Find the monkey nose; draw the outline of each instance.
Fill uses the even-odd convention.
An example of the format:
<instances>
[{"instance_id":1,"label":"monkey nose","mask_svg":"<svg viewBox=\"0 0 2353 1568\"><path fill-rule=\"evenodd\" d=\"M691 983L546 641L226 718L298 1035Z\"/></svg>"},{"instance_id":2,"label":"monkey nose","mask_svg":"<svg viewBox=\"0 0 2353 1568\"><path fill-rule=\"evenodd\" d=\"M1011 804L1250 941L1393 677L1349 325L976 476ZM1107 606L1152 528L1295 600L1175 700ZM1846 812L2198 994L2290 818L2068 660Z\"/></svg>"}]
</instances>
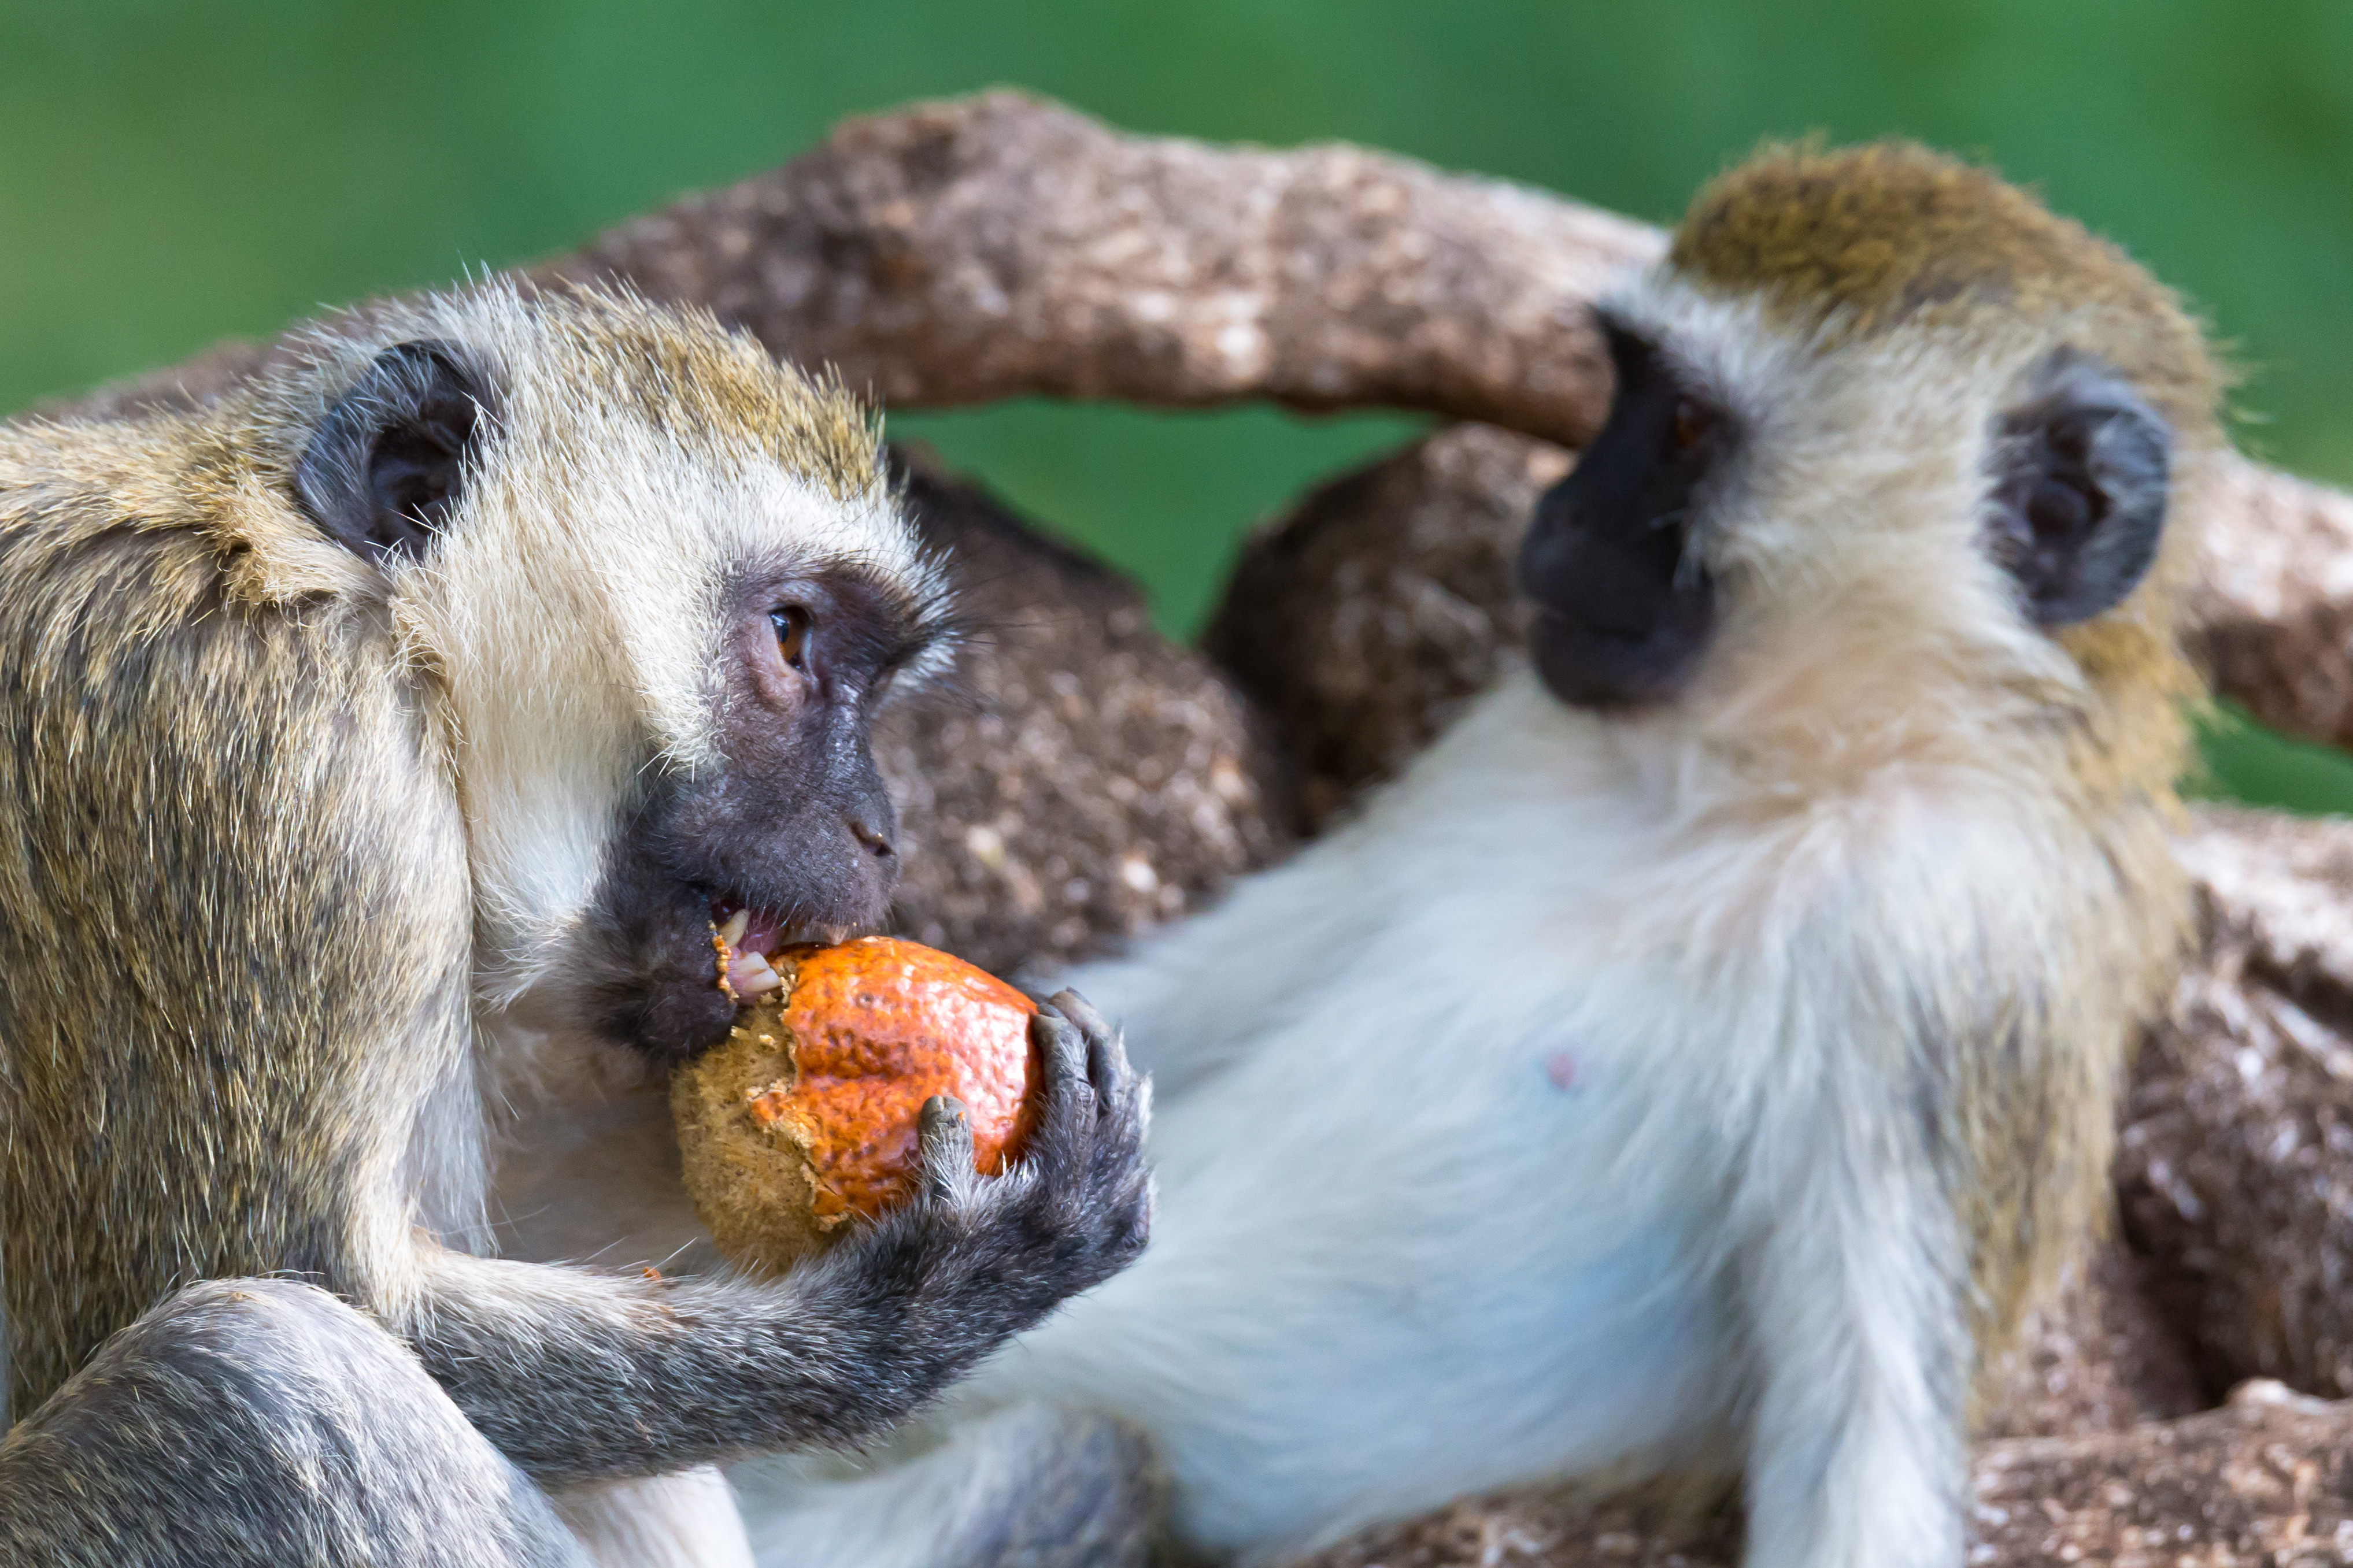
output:
<instances>
[{"instance_id":1,"label":"monkey nose","mask_svg":"<svg viewBox=\"0 0 2353 1568\"><path fill-rule=\"evenodd\" d=\"M848 830L856 841L878 858L889 859L896 853L889 826L878 826L862 816L851 815L844 818Z\"/></svg>"}]
</instances>

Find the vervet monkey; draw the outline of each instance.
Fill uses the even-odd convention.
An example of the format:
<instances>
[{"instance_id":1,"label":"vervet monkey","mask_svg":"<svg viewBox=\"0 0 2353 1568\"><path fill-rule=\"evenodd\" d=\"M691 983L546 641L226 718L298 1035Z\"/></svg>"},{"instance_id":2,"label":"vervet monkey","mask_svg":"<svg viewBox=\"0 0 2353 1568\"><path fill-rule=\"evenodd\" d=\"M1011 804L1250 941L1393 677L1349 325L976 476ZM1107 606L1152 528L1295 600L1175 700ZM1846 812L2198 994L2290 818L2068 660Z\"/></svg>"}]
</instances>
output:
<instances>
[{"instance_id":1,"label":"vervet monkey","mask_svg":"<svg viewBox=\"0 0 2353 1568\"><path fill-rule=\"evenodd\" d=\"M1619 378L1605 428L1537 510L1519 566L1535 611L1532 668L1505 679L1352 821L1206 915L1071 978L1126 1028L1160 1095L1150 1146L1162 1196L1152 1253L996 1358L958 1396L944 1444L897 1470L823 1485L756 1464L737 1471L764 1562L956 1563L1001 1497L1005 1436L1059 1409L1114 1413L1147 1433L1173 1483L1173 1528L1191 1550L1261 1558L1464 1493L1540 1480L1743 1487L1750 1568L1952 1568L1962 1562L1971 1388L2022 1313L2105 1210L2114 1108L2135 1022L2156 1006L2185 933L2187 893L2168 846L2194 679L2175 620L2218 450L2218 373L2184 311L2125 256L1989 174L1894 142L1839 153L1771 149L1704 190L1663 259L1599 305Z\"/></svg>"},{"instance_id":2,"label":"vervet monkey","mask_svg":"<svg viewBox=\"0 0 2353 1568\"><path fill-rule=\"evenodd\" d=\"M512 1262L479 1255L493 1114L602 1053L665 1067L723 1036L734 1015L713 954L718 922L735 938L734 993L775 984L760 956L788 939L877 922L896 876L892 811L869 756L868 721L893 687L938 664L944 619L938 578L897 510L865 412L710 321L597 292L530 295L493 287L360 316L318 335L213 405L119 424L21 422L0 430L0 1197L13 1433L0 1450L0 1558L69 1562L565 1561L579 1552L539 1490L657 1475L781 1446L864 1438L929 1398L998 1342L1134 1257L1149 1224L1141 1092L1113 1038L1043 1018L1044 1117L1030 1157L1000 1180L973 1176L968 1131L950 1101L925 1108L926 1191L906 1209L778 1282ZM283 1284L182 1286L265 1274L313 1282L342 1300ZM732 1516L706 1531L711 1553L744 1551ZM155 1310L71 1383L101 1342Z\"/></svg>"}]
</instances>

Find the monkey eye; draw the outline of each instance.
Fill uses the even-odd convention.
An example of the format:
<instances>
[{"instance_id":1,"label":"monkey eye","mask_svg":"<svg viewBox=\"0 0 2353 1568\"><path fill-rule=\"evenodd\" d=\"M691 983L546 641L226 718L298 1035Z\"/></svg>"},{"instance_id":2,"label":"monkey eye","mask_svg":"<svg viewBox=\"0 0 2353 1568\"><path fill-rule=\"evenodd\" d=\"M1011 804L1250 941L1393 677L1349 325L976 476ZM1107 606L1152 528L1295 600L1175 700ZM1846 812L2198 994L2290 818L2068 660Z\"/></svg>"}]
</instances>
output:
<instances>
[{"instance_id":1,"label":"monkey eye","mask_svg":"<svg viewBox=\"0 0 2353 1568\"><path fill-rule=\"evenodd\" d=\"M1714 411L1692 397L1678 397L1673 412L1670 431L1670 438L1676 450L1688 452L1698 446L1706 437L1715 419Z\"/></svg>"},{"instance_id":2,"label":"monkey eye","mask_svg":"<svg viewBox=\"0 0 2353 1568\"><path fill-rule=\"evenodd\" d=\"M807 673L807 645L813 618L804 607L789 605L772 611L771 619L777 635L780 651L786 664L797 672Z\"/></svg>"}]
</instances>

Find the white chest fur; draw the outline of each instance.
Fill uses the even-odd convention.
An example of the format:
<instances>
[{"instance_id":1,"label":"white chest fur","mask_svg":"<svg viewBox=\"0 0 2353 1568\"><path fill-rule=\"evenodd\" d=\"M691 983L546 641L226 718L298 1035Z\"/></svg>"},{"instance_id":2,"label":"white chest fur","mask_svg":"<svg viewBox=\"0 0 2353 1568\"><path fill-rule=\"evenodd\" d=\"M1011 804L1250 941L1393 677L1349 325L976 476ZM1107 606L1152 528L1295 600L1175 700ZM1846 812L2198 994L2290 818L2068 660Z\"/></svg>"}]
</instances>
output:
<instances>
[{"instance_id":1,"label":"white chest fur","mask_svg":"<svg viewBox=\"0 0 2353 1568\"><path fill-rule=\"evenodd\" d=\"M1151 1146L1163 1193L1154 1247L1145 1260L1009 1351L979 1391L1103 1401L1155 1432L1176 1479L1187 1532L1214 1544L1265 1541L1329 1521L1443 1498L1524 1476L1589 1471L1623 1461L1694 1462L1733 1391L1691 1373L1723 1362L1718 1258L1692 1218L1722 1207L1725 1163L1651 1158L1648 1146L1687 1147L1683 1128L1715 1116L1707 1010L1656 1005L1662 993L1685 987L1651 879L1662 818L1599 777L1584 790L1564 773L1619 770L1625 761L1565 730L1559 708L1518 686L1500 692L1357 833L1345 833L1135 960L1081 971L1071 983L1127 1022L1132 1047L1164 1084Z\"/></svg>"},{"instance_id":2,"label":"white chest fur","mask_svg":"<svg viewBox=\"0 0 2353 1568\"><path fill-rule=\"evenodd\" d=\"M1684 740L1567 713L1524 679L1499 689L1358 823L1128 960L1082 970L1071 983L1127 1025L1132 1048L1162 1087L1152 1146L1163 1202L1147 1258L1008 1351L976 1386L978 1401L1036 1397L1109 1406L1153 1431L1173 1471L1185 1531L1208 1546L1261 1545L1524 1479L1742 1466L1736 1415L1758 1392L1750 1339L1788 1331L1735 1310L1743 1255L1803 1205L1836 1205L1810 1221L1848 1284L1825 1277L1822 1299L1844 1332L1869 1333L1949 1251L1950 1218L1869 1172L1817 1142L1825 1125L1873 1127L1918 1071L1911 957L1949 946L1986 888L2034 888L2031 802L1978 810L1961 794L1893 779L1869 796L1786 813L1688 772L1715 765ZM1902 1238L1902 1257L1874 1264L1856 1238ZM2014 898L2008 923L2031 933L2036 910Z\"/></svg>"}]
</instances>

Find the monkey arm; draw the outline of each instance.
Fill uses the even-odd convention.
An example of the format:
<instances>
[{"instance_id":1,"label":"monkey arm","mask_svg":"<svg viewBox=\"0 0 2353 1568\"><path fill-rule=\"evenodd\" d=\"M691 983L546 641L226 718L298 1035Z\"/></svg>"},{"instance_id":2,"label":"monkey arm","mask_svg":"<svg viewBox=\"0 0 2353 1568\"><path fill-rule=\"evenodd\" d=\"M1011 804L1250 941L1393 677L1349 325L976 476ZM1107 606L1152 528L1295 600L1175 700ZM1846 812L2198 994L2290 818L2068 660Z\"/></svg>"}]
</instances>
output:
<instances>
[{"instance_id":1,"label":"monkey arm","mask_svg":"<svg viewBox=\"0 0 2353 1568\"><path fill-rule=\"evenodd\" d=\"M910 1413L1066 1297L1116 1272L1143 1247L1152 1196L1142 1152L1148 1088L1131 1072L1114 1033L1043 1018L1046 1110L1028 1159L1001 1179L974 1177L969 1129L959 1115L933 1110L923 1133L927 1191L868 1232L779 1281L666 1279L478 1258L434 1248L425 1252L393 1321L482 1434L534 1479L552 1485L657 1472L791 1446L857 1441ZM1092 1026L1082 1005L1065 1008Z\"/></svg>"},{"instance_id":2,"label":"monkey arm","mask_svg":"<svg viewBox=\"0 0 2353 1568\"><path fill-rule=\"evenodd\" d=\"M1886 1103L1867 1109L1824 1104L1759 1133L1767 1147L1747 1175L1753 1236L1745 1263L1746 1327L1758 1362L1747 1489L1747 1568L1947 1568L1961 1560L1968 1366L1966 1277L1945 1194L1936 1189L1928 1162L1889 1121L1901 1108ZM1823 1130L1850 1140L1841 1158L1822 1158ZM1804 1140L1782 1152L1770 1146L1780 1138Z\"/></svg>"},{"instance_id":3,"label":"monkey arm","mask_svg":"<svg viewBox=\"0 0 2353 1568\"><path fill-rule=\"evenodd\" d=\"M2073 1075L2089 1042L2038 1021L2031 996L2066 994L2063 931L2025 888L2018 860L2048 849L2019 824L2031 810L2020 803L2001 814L1947 813L1852 847L1864 873L1825 880L1788 944L1809 959L1757 1018L1756 1094L1736 1175L1732 1236L1754 1395L1747 1479L1748 1568L1947 1568L1963 1557L1969 1402L1977 1363L1973 1334L2015 1302L2000 1233L2005 1226L2060 1247L2081 1231L2063 1189L2078 1117L2106 1118L2108 1102ZM2019 1106L2036 1105L2029 1136Z\"/></svg>"}]
</instances>

